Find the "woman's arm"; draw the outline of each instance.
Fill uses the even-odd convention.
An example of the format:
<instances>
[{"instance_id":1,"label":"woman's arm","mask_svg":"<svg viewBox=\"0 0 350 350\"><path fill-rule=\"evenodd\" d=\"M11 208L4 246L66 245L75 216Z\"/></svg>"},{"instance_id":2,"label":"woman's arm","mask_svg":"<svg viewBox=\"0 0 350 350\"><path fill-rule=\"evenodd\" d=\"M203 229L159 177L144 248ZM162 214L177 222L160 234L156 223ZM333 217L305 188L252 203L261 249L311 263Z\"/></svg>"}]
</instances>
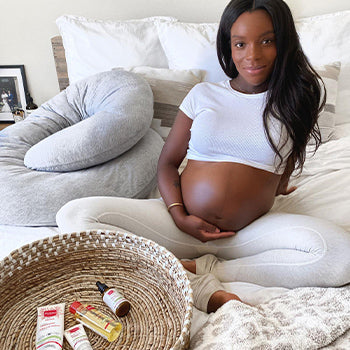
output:
<instances>
[{"instance_id":1,"label":"woman's arm","mask_svg":"<svg viewBox=\"0 0 350 350\"><path fill-rule=\"evenodd\" d=\"M295 164L294 160L292 156L289 156L284 173L282 175L278 186L276 192L276 196L281 194L283 195L287 195L295 191L297 189L296 185L289 188L288 187L289 180L291 175L295 168Z\"/></svg>"},{"instance_id":2,"label":"woman's arm","mask_svg":"<svg viewBox=\"0 0 350 350\"><path fill-rule=\"evenodd\" d=\"M204 242L215 239L228 237L234 235L234 232L220 232L219 228L198 217L188 214L183 203L180 180L178 169L183 159L185 158L190 138L190 129L192 125L192 120L181 111L179 111L172 128L168 136L160 156L158 163L158 168L157 172L158 180L158 187L162 197L167 207L174 203L181 203L182 205L172 206L169 211L176 225L184 232Z\"/></svg>"},{"instance_id":3,"label":"woman's arm","mask_svg":"<svg viewBox=\"0 0 350 350\"><path fill-rule=\"evenodd\" d=\"M193 121L185 115L182 111L179 111L176 118L173 126L169 134L161 152L158 163L157 175L158 179L158 187L165 204L168 206L174 203L183 203L178 169L182 161L185 157L190 137L190 129ZM186 215L184 208L179 206L178 208L173 207L170 213L177 213Z\"/></svg>"}]
</instances>

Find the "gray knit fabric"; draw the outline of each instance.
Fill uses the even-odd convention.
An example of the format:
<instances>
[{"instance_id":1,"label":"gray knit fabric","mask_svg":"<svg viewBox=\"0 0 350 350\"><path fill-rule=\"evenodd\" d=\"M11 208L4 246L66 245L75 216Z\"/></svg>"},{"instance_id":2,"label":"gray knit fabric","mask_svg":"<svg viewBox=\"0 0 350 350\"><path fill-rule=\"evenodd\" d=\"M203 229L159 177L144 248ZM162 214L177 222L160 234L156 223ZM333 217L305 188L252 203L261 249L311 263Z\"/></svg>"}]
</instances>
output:
<instances>
[{"instance_id":1,"label":"gray knit fabric","mask_svg":"<svg viewBox=\"0 0 350 350\"><path fill-rule=\"evenodd\" d=\"M91 78L95 82L100 79L102 85L109 83L113 79L118 83L119 78L123 78L128 89L133 85L138 92L138 99L142 101L151 100L144 103L147 107L145 120L134 124L127 119L142 118L140 107L134 107L138 104L132 92L130 99L123 93L115 89L99 89L89 90L88 80L79 82L43 105L33 114L23 121L8 127L0 132L0 224L28 226L47 226L56 225L55 216L58 210L67 202L77 198L91 196L114 196L136 198L145 198L156 184L156 170L158 158L164 142L156 132L149 128L152 115L148 116L148 107L152 108L152 98L147 91L148 87L137 90L137 80L144 86L144 82L131 73L118 71L101 73ZM24 158L29 150L47 137L48 138L61 131L63 135L61 140L46 144L47 148L55 147L57 151L55 157L50 158L52 149L39 148L47 165L54 167L57 171L37 171L24 166ZM115 99L121 93L124 109L118 109ZM112 120L113 107L120 124ZM99 115L99 105L104 106L103 115ZM55 166L47 161L52 159L58 160ZM68 171L67 163L71 169L86 167L80 170ZM130 105L128 118L123 116ZM132 83L127 83L127 77L131 77ZM77 166L73 166L72 158ZM121 83L118 88L124 88ZM142 95L143 90L147 96ZM57 165L61 166L58 171ZM87 123L91 119L91 124Z\"/></svg>"},{"instance_id":2,"label":"gray knit fabric","mask_svg":"<svg viewBox=\"0 0 350 350\"><path fill-rule=\"evenodd\" d=\"M60 94L42 105L31 117L32 121L39 118L41 124L43 120L55 125L43 125L43 129L49 126L54 128L38 134L38 141L28 151L24 159L24 164L29 168L46 171L71 171L83 169L111 160L128 150L138 142L146 133L150 127L153 116L153 95L149 84L141 77L133 73L122 71L108 71L91 76L70 86Z\"/></svg>"}]
</instances>

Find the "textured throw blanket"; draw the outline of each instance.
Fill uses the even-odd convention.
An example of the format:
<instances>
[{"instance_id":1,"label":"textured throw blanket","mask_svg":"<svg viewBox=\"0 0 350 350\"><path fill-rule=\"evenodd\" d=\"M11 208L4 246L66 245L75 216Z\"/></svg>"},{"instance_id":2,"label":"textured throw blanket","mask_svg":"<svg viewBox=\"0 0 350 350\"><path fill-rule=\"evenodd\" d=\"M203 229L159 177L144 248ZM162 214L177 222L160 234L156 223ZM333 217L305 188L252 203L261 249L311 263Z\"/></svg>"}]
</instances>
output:
<instances>
[{"instance_id":1,"label":"textured throw blanket","mask_svg":"<svg viewBox=\"0 0 350 350\"><path fill-rule=\"evenodd\" d=\"M203 327L192 337L190 349L201 350L268 350L272 349L287 350L301 350L325 348L335 350L350 350L350 285L340 288L298 288L287 292L278 297L272 299L265 303L254 307L235 301L228 302L215 313L210 315Z\"/></svg>"}]
</instances>

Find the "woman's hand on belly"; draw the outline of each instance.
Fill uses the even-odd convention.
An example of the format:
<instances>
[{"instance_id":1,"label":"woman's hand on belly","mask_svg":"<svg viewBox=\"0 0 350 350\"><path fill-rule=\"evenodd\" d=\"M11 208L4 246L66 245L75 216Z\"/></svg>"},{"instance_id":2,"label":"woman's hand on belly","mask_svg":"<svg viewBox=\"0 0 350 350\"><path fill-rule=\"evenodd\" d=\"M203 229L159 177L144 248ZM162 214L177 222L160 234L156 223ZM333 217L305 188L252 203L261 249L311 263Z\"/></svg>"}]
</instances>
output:
<instances>
[{"instance_id":1,"label":"woman's hand on belly","mask_svg":"<svg viewBox=\"0 0 350 350\"><path fill-rule=\"evenodd\" d=\"M196 238L202 242L205 242L218 239L230 237L236 234L232 231L222 231L216 226L194 215L186 215L181 217L181 219L176 221L177 226L184 232Z\"/></svg>"},{"instance_id":2,"label":"woman's hand on belly","mask_svg":"<svg viewBox=\"0 0 350 350\"><path fill-rule=\"evenodd\" d=\"M186 207L187 213L199 217L217 227L223 232L230 231L238 231L268 211L273 204L277 187L281 176L259 169L253 168L244 164L225 162L202 162L193 160L189 160L187 165L181 176L181 186L183 201Z\"/></svg>"}]
</instances>

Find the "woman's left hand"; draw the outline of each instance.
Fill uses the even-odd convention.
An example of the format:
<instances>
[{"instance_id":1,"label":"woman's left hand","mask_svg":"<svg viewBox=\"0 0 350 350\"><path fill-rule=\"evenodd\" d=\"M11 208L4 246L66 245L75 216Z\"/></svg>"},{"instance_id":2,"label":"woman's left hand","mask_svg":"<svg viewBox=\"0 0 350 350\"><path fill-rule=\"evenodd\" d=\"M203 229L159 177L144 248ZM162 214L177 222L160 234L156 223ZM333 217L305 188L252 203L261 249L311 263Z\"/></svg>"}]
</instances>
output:
<instances>
[{"instance_id":1,"label":"woman's left hand","mask_svg":"<svg viewBox=\"0 0 350 350\"><path fill-rule=\"evenodd\" d=\"M276 196L279 195L288 195L296 190L297 188L298 187L294 186L288 188L287 186L283 188L278 188L276 192Z\"/></svg>"},{"instance_id":2,"label":"woman's left hand","mask_svg":"<svg viewBox=\"0 0 350 350\"><path fill-rule=\"evenodd\" d=\"M235 235L236 233L232 231L222 231L216 226L194 215L181 216L183 217L179 220L177 220L176 225L184 232L190 235L204 243L210 241L230 237Z\"/></svg>"}]
</instances>

